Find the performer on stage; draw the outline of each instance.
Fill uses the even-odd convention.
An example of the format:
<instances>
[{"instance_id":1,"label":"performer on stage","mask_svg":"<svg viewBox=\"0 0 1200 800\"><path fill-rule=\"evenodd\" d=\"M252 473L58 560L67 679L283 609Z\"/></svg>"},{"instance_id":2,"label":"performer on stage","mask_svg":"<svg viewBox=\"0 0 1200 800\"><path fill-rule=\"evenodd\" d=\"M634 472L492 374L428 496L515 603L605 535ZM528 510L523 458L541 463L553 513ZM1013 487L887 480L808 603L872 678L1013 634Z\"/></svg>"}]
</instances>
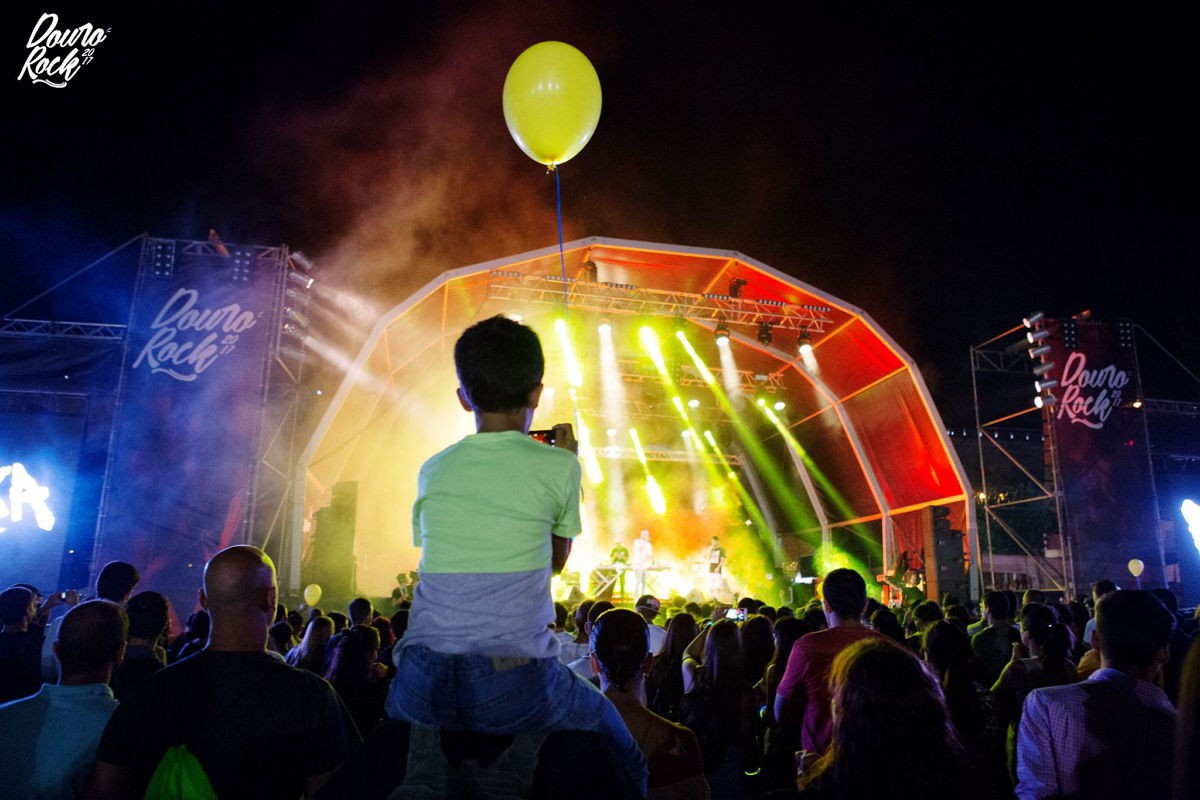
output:
<instances>
[{"instance_id":1,"label":"performer on stage","mask_svg":"<svg viewBox=\"0 0 1200 800\"><path fill-rule=\"evenodd\" d=\"M650 539L650 534L648 530L642 530L638 538L633 542L632 568L635 576L635 594L639 596L647 593L646 574L653 561L653 549Z\"/></svg>"},{"instance_id":2,"label":"performer on stage","mask_svg":"<svg viewBox=\"0 0 1200 800\"><path fill-rule=\"evenodd\" d=\"M613 568L617 573L618 592L622 599L626 598L625 589L625 574L628 568L629 562L629 551L624 545L622 540L618 539L610 554L610 561Z\"/></svg>"},{"instance_id":3,"label":"performer on stage","mask_svg":"<svg viewBox=\"0 0 1200 800\"><path fill-rule=\"evenodd\" d=\"M708 558L709 566L709 585L710 593L716 599L723 588L723 568L725 561L725 551L720 545L718 536L712 536Z\"/></svg>"}]
</instances>

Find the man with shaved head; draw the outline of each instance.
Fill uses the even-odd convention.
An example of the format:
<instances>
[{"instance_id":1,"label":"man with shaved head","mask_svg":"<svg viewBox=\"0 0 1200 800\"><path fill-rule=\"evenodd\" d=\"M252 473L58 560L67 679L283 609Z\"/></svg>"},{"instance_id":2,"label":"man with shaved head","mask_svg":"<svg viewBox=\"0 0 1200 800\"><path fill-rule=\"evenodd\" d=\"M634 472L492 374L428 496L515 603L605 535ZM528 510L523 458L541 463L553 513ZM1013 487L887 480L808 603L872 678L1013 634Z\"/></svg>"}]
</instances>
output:
<instances>
[{"instance_id":1,"label":"man with shaved head","mask_svg":"<svg viewBox=\"0 0 1200 800\"><path fill-rule=\"evenodd\" d=\"M31 697L0 705L0 773L4 796L13 800L28 798L74 798L79 794L91 768L104 727L117 705L109 685L113 670L122 662L128 625L125 612L119 605L101 599L77 604L63 617L52 649L62 666L57 684L45 684Z\"/></svg>"},{"instance_id":2,"label":"man with shaved head","mask_svg":"<svg viewBox=\"0 0 1200 800\"><path fill-rule=\"evenodd\" d=\"M328 683L308 671L293 668L266 653L266 642L276 609L276 575L272 560L260 549L240 544L217 553L206 565L199 601L212 618L207 647L151 676L140 690L118 708L105 731L86 796L92 798L125 798L142 793L167 748L182 744L201 763L218 797L291 798L315 792L348 755L360 738L346 710ZM301 764L300 770L277 770L279 763Z\"/></svg>"}]
</instances>

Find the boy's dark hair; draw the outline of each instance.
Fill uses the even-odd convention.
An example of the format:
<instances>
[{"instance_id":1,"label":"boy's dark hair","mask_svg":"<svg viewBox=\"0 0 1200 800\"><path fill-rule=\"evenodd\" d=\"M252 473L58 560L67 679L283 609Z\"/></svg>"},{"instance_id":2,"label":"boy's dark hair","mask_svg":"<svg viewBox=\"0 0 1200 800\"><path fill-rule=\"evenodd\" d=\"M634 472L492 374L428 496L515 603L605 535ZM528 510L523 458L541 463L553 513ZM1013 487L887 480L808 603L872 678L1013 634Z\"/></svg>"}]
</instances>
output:
<instances>
[{"instance_id":1,"label":"boy's dark hair","mask_svg":"<svg viewBox=\"0 0 1200 800\"><path fill-rule=\"evenodd\" d=\"M113 561L105 565L101 570L97 579L97 594L99 598L119 603L123 602L136 586L140 580L140 575L137 569L129 563L118 561Z\"/></svg>"},{"instance_id":2,"label":"boy's dark hair","mask_svg":"<svg viewBox=\"0 0 1200 800\"><path fill-rule=\"evenodd\" d=\"M63 617L58 636L58 655L63 675L76 675L100 668L113 657L117 648L126 641L129 622L125 610L118 604L104 600L94 600L78 604Z\"/></svg>"},{"instance_id":3,"label":"boy's dark hair","mask_svg":"<svg viewBox=\"0 0 1200 800\"><path fill-rule=\"evenodd\" d=\"M857 618L862 614L866 603L866 587L864 579L854 569L838 568L828 573L821 585L823 598L833 612L844 618Z\"/></svg>"},{"instance_id":4,"label":"boy's dark hair","mask_svg":"<svg viewBox=\"0 0 1200 800\"><path fill-rule=\"evenodd\" d=\"M455 344L454 357L460 385L475 410L496 413L512 411L527 406L529 395L542 380L545 366L544 357L538 336L533 330L506 317L498 315L480 322L466 329Z\"/></svg>"},{"instance_id":5,"label":"boy's dark hair","mask_svg":"<svg viewBox=\"0 0 1200 800\"><path fill-rule=\"evenodd\" d=\"M1118 589L1117 585L1112 580L1106 579L1102 579L1095 582L1092 587L1092 599L1101 597Z\"/></svg>"},{"instance_id":6,"label":"boy's dark hair","mask_svg":"<svg viewBox=\"0 0 1200 800\"><path fill-rule=\"evenodd\" d=\"M343 613L336 611L332 611L327 616L333 621L335 634L348 627L349 621L348 617Z\"/></svg>"},{"instance_id":7,"label":"boy's dark hair","mask_svg":"<svg viewBox=\"0 0 1200 800\"><path fill-rule=\"evenodd\" d=\"M157 639L165 630L168 620L168 601L162 594L152 591L143 591L132 597L126 607L129 620L129 634L130 638L149 639Z\"/></svg>"},{"instance_id":8,"label":"boy's dark hair","mask_svg":"<svg viewBox=\"0 0 1200 800\"><path fill-rule=\"evenodd\" d=\"M1109 665L1117 669L1149 666L1163 645L1167 644L1174 626L1174 617L1151 592L1138 590L1123 590L1104 595L1097 605L1096 621L1101 650Z\"/></svg>"}]
</instances>

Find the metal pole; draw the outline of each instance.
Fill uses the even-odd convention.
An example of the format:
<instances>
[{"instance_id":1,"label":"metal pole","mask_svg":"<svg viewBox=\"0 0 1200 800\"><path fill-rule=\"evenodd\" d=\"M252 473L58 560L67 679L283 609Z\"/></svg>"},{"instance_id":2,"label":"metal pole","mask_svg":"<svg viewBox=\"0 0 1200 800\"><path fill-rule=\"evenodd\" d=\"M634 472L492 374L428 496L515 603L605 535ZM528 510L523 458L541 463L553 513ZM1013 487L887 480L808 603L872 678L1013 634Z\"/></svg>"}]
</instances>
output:
<instances>
[{"instance_id":1,"label":"metal pole","mask_svg":"<svg viewBox=\"0 0 1200 800\"><path fill-rule=\"evenodd\" d=\"M984 461L983 436L983 429L981 420L977 374L977 362L976 347L970 347L972 388L977 437L977 447L979 459L981 492L983 492L985 513L984 517L987 540L988 560L988 584L989 590L995 590L994 556L991 521L991 516L988 510L987 500L990 496L988 489L987 474ZM972 514L974 509L972 505Z\"/></svg>"}]
</instances>

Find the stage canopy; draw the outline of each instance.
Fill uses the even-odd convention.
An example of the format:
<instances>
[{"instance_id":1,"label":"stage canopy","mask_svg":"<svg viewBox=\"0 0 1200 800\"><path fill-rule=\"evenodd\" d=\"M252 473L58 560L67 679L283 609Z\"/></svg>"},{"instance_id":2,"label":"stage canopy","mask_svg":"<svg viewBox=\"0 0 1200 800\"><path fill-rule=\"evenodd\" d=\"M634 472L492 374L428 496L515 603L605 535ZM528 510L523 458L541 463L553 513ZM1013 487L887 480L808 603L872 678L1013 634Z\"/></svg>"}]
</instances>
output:
<instances>
[{"instance_id":1,"label":"stage canopy","mask_svg":"<svg viewBox=\"0 0 1200 800\"><path fill-rule=\"evenodd\" d=\"M655 548L657 594L703 589L704 556L714 534L729 551L729 590L779 600L796 581L838 565L853 565L870 578L893 571L902 554L915 572L925 567L932 583L931 507L945 507L952 527L965 532L958 555L977 565L971 492L922 377L906 353L861 309L738 252L589 237L551 248L448 271L380 318L315 431L299 467L295 524L284 576L297 588L305 561L319 553L322 536L351 536L357 592L386 596L419 562L409 518L420 463L474 429L455 399L454 342L466 326L498 313L520 318L539 333L547 357L546 390L533 427L575 423L584 467L585 534L578 541L567 572L587 574L608 560L612 545L650 529ZM351 532L321 531L321 509L350 503Z\"/></svg>"}]
</instances>

